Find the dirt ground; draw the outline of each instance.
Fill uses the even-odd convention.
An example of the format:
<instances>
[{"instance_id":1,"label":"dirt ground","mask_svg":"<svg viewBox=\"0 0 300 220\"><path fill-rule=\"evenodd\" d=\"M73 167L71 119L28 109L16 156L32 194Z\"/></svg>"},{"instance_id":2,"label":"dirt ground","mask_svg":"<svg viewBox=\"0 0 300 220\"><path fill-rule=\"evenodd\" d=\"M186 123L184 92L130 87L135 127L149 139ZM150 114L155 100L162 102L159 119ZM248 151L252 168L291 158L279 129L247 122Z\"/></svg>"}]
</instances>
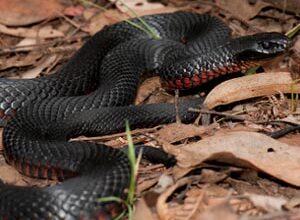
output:
<instances>
[{"instance_id":1,"label":"dirt ground","mask_svg":"<svg viewBox=\"0 0 300 220\"><path fill-rule=\"evenodd\" d=\"M210 96L206 101L208 109L198 109L200 117L194 124L186 125L179 123L164 125L149 129L132 130L134 143L143 143L156 147L161 147L167 152L176 156L177 165L168 169L159 164L152 165L142 160L138 173L134 219L175 219L179 220L206 219L258 219L279 220L300 219L300 137L297 130L275 140L266 134L300 125L300 108L296 94L300 92L300 85L297 80L300 72L300 38L297 34L292 37L293 44L287 53L265 64L257 70L262 74L248 75L233 79L213 93L200 88L197 94ZM242 36L265 31L270 32L291 33L296 26L300 24L300 0L166 0L149 2L145 0L124 0L116 3L112 0L83 1L71 0L2 0L0 4L0 76L14 79L26 79L45 76L55 72L94 34L103 27L134 16L128 8L132 9L138 16L182 10L209 14L220 17L232 30L233 36ZM161 85L159 78L153 77L144 81L139 89L135 104L170 102L174 100L174 96L166 91ZM44 187L58 183L56 181L34 179L19 174L14 167L9 166L1 153L0 158L0 177L4 182L17 185ZM114 147L124 146L127 142L125 132L106 136L89 138L80 136L76 140L96 141ZM210 116L210 121L205 126L201 124L207 116ZM226 105L220 108L220 102Z\"/></svg>"}]
</instances>

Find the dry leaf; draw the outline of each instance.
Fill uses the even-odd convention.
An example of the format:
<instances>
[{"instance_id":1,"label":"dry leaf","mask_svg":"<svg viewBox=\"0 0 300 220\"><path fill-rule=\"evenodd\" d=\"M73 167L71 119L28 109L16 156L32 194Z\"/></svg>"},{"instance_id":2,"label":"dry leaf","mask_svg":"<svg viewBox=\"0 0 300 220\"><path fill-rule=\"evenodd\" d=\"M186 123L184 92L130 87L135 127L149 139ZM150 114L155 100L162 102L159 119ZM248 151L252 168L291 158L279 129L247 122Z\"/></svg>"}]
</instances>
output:
<instances>
[{"instance_id":1,"label":"dry leaf","mask_svg":"<svg viewBox=\"0 0 300 220\"><path fill-rule=\"evenodd\" d=\"M284 208L288 210L294 210L292 209L296 208L300 206L300 199L299 195L297 195L294 197L285 204L284 203Z\"/></svg>"},{"instance_id":2,"label":"dry leaf","mask_svg":"<svg viewBox=\"0 0 300 220\"><path fill-rule=\"evenodd\" d=\"M95 16L91 19L91 22L87 31L92 35L94 34L107 25L111 25L120 21L134 17L134 15L130 16L121 12L117 10L111 9L109 9L104 12L99 14ZM136 11L137 15L140 16L158 13L160 13L175 12L177 9L169 7L164 7L163 10L157 11L150 10L146 11Z\"/></svg>"},{"instance_id":3,"label":"dry leaf","mask_svg":"<svg viewBox=\"0 0 300 220\"><path fill-rule=\"evenodd\" d=\"M147 99L154 91L161 87L160 78L160 77L156 76L158 77L152 77L148 79L145 80L139 87L137 92L137 96L135 100L135 105L137 105L141 103Z\"/></svg>"},{"instance_id":4,"label":"dry leaf","mask_svg":"<svg viewBox=\"0 0 300 220\"><path fill-rule=\"evenodd\" d=\"M231 164L238 166L243 166L253 168L266 173L276 178L293 185L300 186L300 148L298 147L279 142L265 135L253 132L231 132L206 138L196 143L186 145L180 148L175 148L168 147L166 150L170 153L176 156L177 162L177 169L194 167L207 160L214 160Z\"/></svg>"},{"instance_id":5,"label":"dry leaf","mask_svg":"<svg viewBox=\"0 0 300 220\"><path fill-rule=\"evenodd\" d=\"M154 192L159 193L161 193L166 190L167 187L171 186L174 182L173 178L172 177L168 175L162 174L159 179L157 184L154 189Z\"/></svg>"},{"instance_id":6,"label":"dry leaf","mask_svg":"<svg viewBox=\"0 0 300 220\"><path fill-rule=\"evenodd\" d=\"M5 59L0 60L0 70L2 70L14 67L21 67L33 65L41 58L43 54L39 52L34 51L29 53L24 57L25 56L14 56L10 58L5 60Z\"/></svg>"},{"instance_id":7,"label":"dry leaf","mask_svg":"<svg viewBox=\"0 0 300 220\"><path fill-rule=\"evenodd\" d=\"M161 10L165 7L162 3L158 2L149 2L146 0L122 0L122 2L113 0L109 0L110 2L115 3L116 7L123 13L125 13L129 12L129 8L137 13L140 11L146 11L150 9L155 11L157 10Z\"/></svg>"},{"instance_id":8,"label":"dry leaf","mask_svg":"<svg viewBox=\"0 0 300 220\"><path fill-rule=\"evenodd\" d=\"M293 91L295 93L300 93L300 83L295 83L292 90L291 86L294 82L292 78L291 73L287 72L269 72L267 73L263 73L245 76L229 80L222 83L215 87L207 96L204 102L205 106L210 109L215 108L216 106L229 104L230 103L255 97L271 95L275 94L279 92L286 93L290 93Z\"/></svg>"},{"instance_id":9,"label":"dry leaf","mask_svg":"<svg viewBox=\"0 0 300 220\"><path fill-rule=\"evenodd\" d=\"M30 38L51 38L64 37L64 33L58 30L53 29L52 27L48 25L46 26L40 27L20 28L9 28L4 25L0 24L0 32L4 33L5 34L19 37Z\"/></svg>"},{"instance_id":10,"label":"dry leaf","mask_svg":"<svg viewBox=\"0 0 300 220\"><path fill-rule=\"evenodd\" d=\"M293 13L299 14L300 12L300 7L299 0L284 0L286 1L278 0L263 0L263 1L268 3L277 8L283 11L287 10L288 11L295 12Z\"/></svg>"},{"instance_id":11,"label":"dry leaf","mask_svg":"<svg viewBox=\"0 0 300 220\"><path fill-rule=\"evenodd\" d=\"M31 79L36 77L39 76L42 71L53 64L57 59L58 55L55 54L48 57L37 65L36 67L29 70L21 74L21 78L24 79Z\"/></svg>"},{"instance_id":12,"label":"dry leaf","mask_svg":"<svg viewBox=\"0 0 300 220\"><path fill-rule=\"evenodd\" d=\"M162 193L158 199L156 207L157 208L157 212L161 220L174 220L172 219L181 220L189 220L196 219L194 215L197 215L202 209L203 211L202 203L204 192L200 191L198 195L194 198L190 197L186 203L182 205L177 205L176 207L173 203L171 207L169 207L168 202L168 198L172 195L175 190L183 186L191 183L195 181L198 181L203 177L199 176L191 176L182 179L178 181L163 193Z\"/></svg>"},{"instance_id":13,"label":"dry leaf","mask_svg":"<svg viewBox=\"0 0 300 220\"><path fill-rule=\"evenodd\" d=\"M63 5L57 0L49 0L45 1L39 0L0 0L0 23L5 25L12 26L21 26L36 23L43 20L52 18L58 16L63 9Z\"/></svg>"},{"instance_id":14,"label":"dry leaf","mask_svg":"<svg viewBox=\"0 0 300 220\"><path fill-rule=\"evenodd\" d=\"M233 210L229 204L228 205L228 201L223 201L223 203L217 205L210 208L199 216L197 219L198 220L221 220L219 219L226 220L237 220L239 219L237 214L235 214Z\"/></svg>"},{"instance_id":15,"label":"dry leaf","mask_svg":"<svg viewBox=\"0 0 300 220\"><path fill-rule=\"evenodd\" d=\"M252 5L249 4L248 0L229 0L231 1L225 0L217 0L216 2L219 7L226 10L235 16L242 20L248 20L252 18L258 14L262 9L268 6L269 6L269 4L261 1L257 1L256 4Z\"/></svg>"},{"instance_id":16,"label":"dry leaf","mask_svg":"<svg viewBox=\"0 0 300 220\"><path fill-rule=\"evenodd\" d=\"M78 16L83 14L85 9L83 6L79 5L80 6L73 6L66 8L65 8L63 13L68 16Z\"/></svg>"},{"instance_id":17,"label":"dry leaf","mask_svg":"<svg viewBox=\"0 0 300 220\"><path fill-rule=\"evenodd\" d=\"M115 3L116 7L123 13L130 15L130 16L134 16L133 12L140 16L160 13L173 12L177 10L178 9L171 7L167 7L161 3L159 2L150 2L146 0L122 0L122 3L121 1L109 0L110 2ZM130 7L132 11L129 10Z\"/></svg>"},{"instance_id":18,"label":"dry leaf","mask_svg":"<svg viewBox=\"0 0 300 220\"><path fill-rule=\"evenodd\" d=\"M281 197L275 197L262 195L254 194L246 194L247 196L256 207L259 207L269 212L276 211L282 211L283 210L283 206L287 203L287 200Z\"/></svg>"},{"instance_id":19,"label":"dry leaf","mask_svg":"<svg viewBox=\"0 0 300 220\"><path fill-rule=\"evenodd\" d=\"M113 24L125 19L129 19L127 18L129 17L124 14L119 12L119 11L111 9L109 9L104 12L100 13L92 18L90 24L88 28L88 32L92 35L94 34L103 28L104 26Z\"/></svg>"},{"instance_id":20,"label":"dry leaf","mask_svg":"<svg viewBox=\"0 0 300 220\"><path fill-rule=\"evenodd\" d=\"M164 126L163 128L156 132L156 135L161 139L170 143L173 143L187 138L196 136L200 136L210 131L219 126L217 123L212 124L209 126L203 127L205 126L196 126L192 124L187 124L174 123Z\"/></svg>"},{"instance_id":21,"label":"dry leaf","mask_svg":"<svg viewBox=\"0 0 300 220\"><path fill-rule=\"evenodd\" d=\"M142 198L140 199L139 199L136 205L135 210L133 217L133 220L139 220L143 219L148 220L152 220L156 219L154 218L150 209L147 205L144 199Z\"/></svg>"},{"instance_id":22,"label":"dry leaf","mask_svg":"<svg viewBox=\"0 0 300 220\"><path fill-rule=\"evenodd\" d=\"M16 47L15 51L29 51L33 50L35 44L36 45L38 43L36 38L25 38L21 40L15 45Z\"/></svg>"}]
</instances>

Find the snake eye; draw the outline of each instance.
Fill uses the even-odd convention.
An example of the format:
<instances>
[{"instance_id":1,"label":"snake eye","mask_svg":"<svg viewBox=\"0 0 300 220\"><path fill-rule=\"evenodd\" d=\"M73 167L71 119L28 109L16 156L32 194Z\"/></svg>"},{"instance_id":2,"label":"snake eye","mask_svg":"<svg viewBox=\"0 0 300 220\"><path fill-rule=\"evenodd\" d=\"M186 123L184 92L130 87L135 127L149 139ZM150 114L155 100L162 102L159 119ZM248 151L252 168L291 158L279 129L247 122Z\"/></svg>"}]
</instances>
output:
<instances>
[{"instance_id":1,"label":"snake eye","mask_svg":"<svg viewBox=\"0 0 300 220\"><path fill-rule=\"evenodd\" d=\"M262 41L262 47L265 49L270 49L271 48L271 44L268 42L264 41L263 43Z\"/></svg>"}]
</instances>

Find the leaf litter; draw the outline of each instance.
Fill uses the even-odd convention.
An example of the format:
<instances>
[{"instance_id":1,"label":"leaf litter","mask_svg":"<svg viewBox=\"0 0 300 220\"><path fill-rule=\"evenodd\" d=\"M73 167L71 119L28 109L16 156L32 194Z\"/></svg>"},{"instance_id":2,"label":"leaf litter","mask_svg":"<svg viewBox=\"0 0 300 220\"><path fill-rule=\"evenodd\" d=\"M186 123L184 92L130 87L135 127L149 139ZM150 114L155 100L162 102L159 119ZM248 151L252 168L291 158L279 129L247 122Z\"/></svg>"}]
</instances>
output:
<instances>
[{"instance_id":1,"label":"leaf litter","mask_svg":"<svg viewBox=\"0 0 300 220\"><path fill-rule=\"evenodd\" d=\"M139 173L135 219L145 218L150 219L300 219L299 201L300 195L299 187L300 181L299 134L295 132L277 140L270 138L266 134L286 127L288 123L300 124L298 99L287 94L300 92L297 80L300 71L299 46L300 38L296 36L290 53L273 62L262 66L265 73L231 80L220 85L209 93L205 103L209 109L200 109L199 117L209 116L211 123L208 127L195 124L185 125L177 123L150 129L141 129L133 132L134 142L143 142L153 146L159 145L178 159L176 167L166 169L162 165L142 164ZM142 0L125 0L116 4L112 1L97 1L106 11L86 6L75 0L56 0L46 1L28 0L24 1L14 0L5 0L0 3L1 12L0 19L0 75L12 78L30 78L50 74L59 68L83 43L88 37L107 25L113 24L132 15L126 6L130 7L139 15L185 10L203 13L208 13L221 17L233 30L233 36L249 34L259 31L277 31L286 32L299 23L299 4L295 1L279 1L257 0L229 1L217 0L181 1L167 0L153 2ZM171 101L175 99L161 87L159 79L145 80L139 90L136 104ZM41 186L54 184L56 181L42 181L22 176L13 168L7 165L1 156L0 161L0 176L4 181L18 185ZM91 140L101 143L106 143L116 147L123 146L127 142L125 133L92 138L80 137L76 140ZM39 4L39 13L31 13L34 4ZM201 94L209 92L199 90Z\"/></svg>"}]
</instances>

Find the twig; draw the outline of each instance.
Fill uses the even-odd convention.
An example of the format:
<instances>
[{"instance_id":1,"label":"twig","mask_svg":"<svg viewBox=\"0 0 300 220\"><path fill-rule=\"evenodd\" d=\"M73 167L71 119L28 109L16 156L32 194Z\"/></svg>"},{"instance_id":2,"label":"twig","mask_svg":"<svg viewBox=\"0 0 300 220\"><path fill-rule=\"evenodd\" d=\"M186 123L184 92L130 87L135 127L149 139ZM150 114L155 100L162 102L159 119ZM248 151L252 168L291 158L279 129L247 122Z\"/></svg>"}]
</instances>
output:
<instances>
[{"instance_id":1,"label":"twig","mask_svg":"<svg viewBox=\"0 0 300 220\"><path fill-rule=\"evenodd\" d=\"M69 23L77 29L81 30L85 32L85 31L82 27L82 26L78 24L74 21L69 18L63 14L59 12L58 14L63 18Z\"/></svg>"},{"instance_id":2,"label":"twig","mask_svg":"<svg viewBox=\"0 0 300 220\"><path fill-rule=\"evenodd\" d=\"M119 137L125 136L126 134L126 132L122 132L120 133L109 135L100 136L94 137L79 137L71 139L71 141L99 141L110 140ZM162 126L160 125L153 128L138 129L131 131L132 136L133 135L138 134L143 134L149 132L153 132L160 128Z\"/></svg>"},{"instance_id":3,"label":"twig","mask_svg":"<svg viewBox=\"0 0 300 220\"><path fill-rule=\"evenodd\" d=\"M179 100L179 91L177 88L175 91L175 95L174 99L176 100L174 100L176 115L176 123L181 123L181 121L179 113L178 98Z\"/></svg>"},{"instance_id":4,"label":"twig","mask_svg":"<svg viewBox=\"0 0 300 220\"><path fill-rule=\"evenodd\" d=\"M269 136L275 139L277 139L286 135L292 132L300 130L300 125L296 125L298 126L290 126L286 128L273 132L269 133Z\"/></svg>"},{"instance_id":5,"label":"twig","mask_svg":"<svg viewBox=\"0 0 300 220\"><path fill-rule=\"evenodd\" d=\"M252 121L249 119L244 118L246 117L240 116L239 116L227 113L224 113L213 111L200 109L190 108L188 110L192 112L195 112L205 114L215 115L224 116L224 117L233 119L237 120L246 121L244 120ZM242 113L244 112L239 112L236 114Z\"/></svg>"}]
</instances>

